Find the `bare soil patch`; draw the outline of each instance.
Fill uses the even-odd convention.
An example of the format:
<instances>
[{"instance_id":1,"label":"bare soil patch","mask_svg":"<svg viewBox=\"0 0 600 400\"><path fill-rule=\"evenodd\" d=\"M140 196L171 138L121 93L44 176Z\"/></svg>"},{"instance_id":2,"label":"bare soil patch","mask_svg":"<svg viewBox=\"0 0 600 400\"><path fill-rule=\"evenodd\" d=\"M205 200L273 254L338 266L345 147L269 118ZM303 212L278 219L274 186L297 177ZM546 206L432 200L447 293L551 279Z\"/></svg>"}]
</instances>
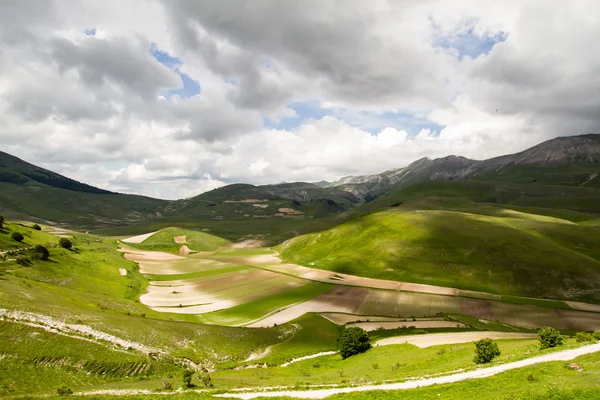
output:
<instances>
[{"instance_id":1,"label":"bare soil patch","mask_svg":"<svg viewBox=\"0 0 600 400\"><path fill-rule=\"evenodd\" d=\"M567 305L573 309L576 310L592 312L600 312L600 305L569 301L566 301Z\"/></svg>"},{"instance_id":2,"label":"bare soil patch","mask_svg":"<svg viewBox=\"0 0 600 400\"><path fill-rule=\"evenodd\" d=\"M467 343L479 340L484 338L499 339L510 339L533 338L537 338L537 334L504 332L458 332L456 333L448 333L400 336L393 337L382 339L375 343L375 346L381 346L397 344L403 344L408 343L423 348L438 345L448 344Z\"/></svg>"},{"instance_id":3,"label":"bare soil patch","mask_svg":"<svg viewBox=\"0 0 600 400\"><path fill-rule=\"evenodd\" d=\"M186 235L181 235L183 236L176 236L173 238L175 243L179 244L183 244L186 243Z\"/></svg>"},{"instance_id":4,"label":"bare soil patch","mask_svg":"<svg viewBox=\"0 0 600 400\"><path fill-rule=\"evenodd\" d=\"M188 246L184 245L179 249L179 255L184 256L188 256L191 252L191 251Z\"/></svg>"},{"instance_id":5,"label":"bare soil patch","mask_svg":"<svg viewBox=\"0 0 600 400\"><path fill-rule=\"evenodd\" d=\"M460 304L460 313L466 315L472 316L483 319L492 320L493 318L493 313L492 302L487 300L483 300L471 299L462 298Z\"/></svg>"},{"instance_id":6,"label":"bare soil patch","mask_svg":"<svg viewBox=\"0 0 600 400\"><path fill-rule=\"evenodd\" d=\"M155 231L156 232L151 232L149 233L131 237L129 238L123 239L122 242L129 243L141 243L157 232Z\"/></svg>"},{"instance_id":7,"label":"bare soil patch","mask_svg":"<svg viewBox=\"0 0 600 400\"><path fill-rule=\"evenodd\" d=\"M126 276L127 274L127 270L123 268L119 268L119 272L121 276Z\"/></svg>"}]
</instances>

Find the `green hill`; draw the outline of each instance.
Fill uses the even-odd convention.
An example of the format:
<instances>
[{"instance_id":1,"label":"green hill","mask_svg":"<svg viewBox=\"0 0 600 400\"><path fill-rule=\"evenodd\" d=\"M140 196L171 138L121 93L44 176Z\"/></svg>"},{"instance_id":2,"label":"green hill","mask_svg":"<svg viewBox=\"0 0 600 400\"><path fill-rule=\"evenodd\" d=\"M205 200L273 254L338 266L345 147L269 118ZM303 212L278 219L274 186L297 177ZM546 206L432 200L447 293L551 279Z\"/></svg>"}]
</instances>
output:
<instances>
[{"instance_id":1,"label":"green hill","mask_svg":"<svg viewBox=\"0 0 600 400\"><path fill-rule=\"evenodd\" d=\"M345 273L375 278L414 282L513 295L600 302L600 252L597 247L600 237L600 229L555 218L497 208L494 215L479 214L475 212L438 210L407 210L400 208L363 216L328 230L291 239L279 247L284 261Z\"/></svg>"}]
</instances>

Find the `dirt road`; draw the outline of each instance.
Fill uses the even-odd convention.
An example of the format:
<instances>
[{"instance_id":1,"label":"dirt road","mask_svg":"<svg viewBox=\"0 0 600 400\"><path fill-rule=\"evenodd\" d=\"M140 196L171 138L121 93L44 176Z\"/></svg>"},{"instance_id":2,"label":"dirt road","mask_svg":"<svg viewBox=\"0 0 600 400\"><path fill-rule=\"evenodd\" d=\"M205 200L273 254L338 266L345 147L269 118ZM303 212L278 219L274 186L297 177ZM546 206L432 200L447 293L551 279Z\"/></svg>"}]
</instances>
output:
<instances>
[{"instance_id":1,"label":"dirt road","mask_svg":"<svg viewBox=\"0 0 600 400\"><path fill-rule=\"evenodd\" d=\"M439 377L388 384L359 386L355 387L337 388L303 391L288 391L266 392L240 393L226 393L215 396L228 398L251 399L259 397L280 397L287 396L292 398L311 399L322 399L336 394L380 390L402 390L435 385L442 384L452 383L470 379L475 379L489 377L503 372L545 362L556 361L567 361L583 355L600 351L600 343L586 346L575 349L552 353L519 361L481 369Z\"/></svg>"}]
</instances>

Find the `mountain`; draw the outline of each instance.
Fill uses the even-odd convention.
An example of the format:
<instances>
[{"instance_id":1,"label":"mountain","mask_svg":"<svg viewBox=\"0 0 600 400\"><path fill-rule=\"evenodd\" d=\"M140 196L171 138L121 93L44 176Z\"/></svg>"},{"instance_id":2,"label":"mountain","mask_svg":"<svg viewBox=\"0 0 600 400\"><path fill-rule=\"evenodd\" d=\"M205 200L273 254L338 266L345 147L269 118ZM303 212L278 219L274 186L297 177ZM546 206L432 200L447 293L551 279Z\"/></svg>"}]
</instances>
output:
<instances>
[{"instance_id":1,"label":"mountain","mask_svg":"<svg viewBox=\"0 0 600 400\"><path fill-rule=\"evenodd\" d=\"M597 178L600 171L600 134L588 134L579 136L561 137L549 140L519 153L479 161L453 155L432 160L424 157L403 168L389 170L379 174L360 176L349 176L329 184L326 188L338 188L349 192L368 201L415 183L431 180L455 180L474 179L521 183L540 183L556 185L581 186L600 188L600 178Z\"/></svg>"},{"instance_id":2,"label":"mountain","mask_svg":"<svg viewBox=\"0 0 600 400\"><path fill-rule=\"evenodd\" d=\"M38 167L6 153L0 151L0 213L15 218L60 222L69 226L90 228L138 223L154 219L161 215L161 211L169 202L143 196L118 194L82 183L45 169Z\"/></svg>"},{"instance_id":3,"label":"mountain","mask_svg":"<svg viewBox=\"0 0 600 400\"><path fill-rule=\"evenodd\" d=\"M111 194L112 192L94 187L74 180L45 169L36 166L4 152L0 152L0 182L4 182L22 184L41 184L51 187L81 192Z\"/></svg>"},{"instance_id":4,"label":"mountain","mask_svg":"<svg viewBox=\"0 0 600 400\"><path fill-rule=\"evenodd\" d=\"M226 220L239 225L248 222L250 232L263 229L268 235L279 229L283 232L300 232L302 224L316 218L333 218L331 223L336 223L338 217L348 218L348 211L355 212L355 206L381 198L386 200L378 203L388 206L415 197L415 190L421 190L421 194L437 192L437 198L452 196L452 190L477 193L474 183L466 189L458 185L422 185L427 182L458 181L486 182L484 192L490 194L486 198L468 195L476 201L489 201L496 202L513 201L524 193L534 193L527 204L531 206L556 205L560 208L595 213L597 200L596 189L600 189L600 134L590 134L552 139L519 153L479 161L453 155L432 160L427 158L420 159L403 168L392 169L379 174L345 177L333 183L322 182L314 183L300 182L258 186L247 184L231 184L185 200L169 201L140 196L115 193L88 185L36 166L0 151L0 213L10 217L58 222L65 225L87 229L178 221L201 221L202 225L215 225L217 221ZM557 186L586 188L591 190L560 191L562 197L548 200ZM267 229L259 222L269 218L275 222ZM224 234L228 235L240 229L229 228Z\"/></svg>"}]
</instances>

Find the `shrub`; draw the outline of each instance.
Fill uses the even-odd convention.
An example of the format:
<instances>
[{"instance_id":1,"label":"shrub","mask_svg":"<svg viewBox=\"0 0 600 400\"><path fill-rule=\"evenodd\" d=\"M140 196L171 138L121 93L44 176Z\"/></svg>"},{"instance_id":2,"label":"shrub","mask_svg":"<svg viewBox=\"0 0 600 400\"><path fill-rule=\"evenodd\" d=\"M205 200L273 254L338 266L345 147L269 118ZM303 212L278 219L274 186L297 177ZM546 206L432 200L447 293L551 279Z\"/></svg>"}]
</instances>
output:
<instances>
[{"instance_id":1,"label":"shrub","mask_svg":"<svg viewBox=\"0 0 600 400\"><path fill-rule=\"evenodd\" d=\"M549 327L545 327L539 330L538 329L538 333L540 344L540 350L548 348L552 348L563 344L563 339L559 331L553 328Z\"/></svg>"},{"instance_id":2,"label":"shrub","mask_svg":"<svg viewBox=\"0 0 600 400\"><path fill-rule=\"evenodd\" d=\"M345 359L351 356L367 351L371 346L369 337L367 333L364 329L357 327L350 327L352 328L345 329L338 340L340 345L340 353L343 359Z\"/></svg>"},{"instance_id":3,"label":"shrub","mask_svg":"<svg viewBox=\"0 0 600 400\"><path fill-rule=\"evenodd\" d=\"M34 247L33 251L34 255L35 258L43 260L47 260L49 257L49 253L48 249L43 246L38 244Z\"/></svg>"},{"instance_id":4,"label":"shrub","mask_svg":"<svg viewBox=\"0 0 600 400\"><path fill-rule=\"evenodd\" d=\"M62 385L56 389L56 392L58 396L68 396L73 394L73 392L69 387L64 384Z\"/></svg>"},{"instance_id":5,"label":"shrub","mask_svg":"<svg viewBox=\"0 0 600 400\"><path fill-rule=\"evenodd\" d=\"M34 224L32 227L32 229L40 231L42 230L41 226L37 225L39 224Z\"/></svg>"},{"instance_id":6,"label":"shrub","mask_svg":"<svg viewBox=\"0 0 600 400\"><path fill-rule=\"evenodd\" d=\"M4 217L0 215L0 229L2 229L5 227L3 226L5 221Z\"/></svg>"},{"instance_id":7,"label":"shrub","mask_svg":"<svg viewBox=\"0 0 600 400\"><path fill-rule=\"evenodd\" d=\"M592 334L596 340L600 340L600 331L596 331Z\"/></svg>"},{"instance_id":8,"label":"shrub","mask_svg":"<svg viewBox=\"0 0 600 400\"><path fill-rule=\"evenodd\" d=\"M575 336L576 340L579 343L590 342L594 342L597 340L596 339L592 333L586 332L577 332Z\"/></svg>"},{"instance_id":9,"label":"shrub","mask_svg":"<svg viewBox=\"0 0 600 400\"><path fill-rule=\"evenodd\" d=\"M182 377L183 383L185 387L190 388L194 386L192 383L192 378L195 372L189 369L185 369L183 372Z\"/></svg>"},{"instance_id":10,"label":"shrub","mask_svg":"<svg viewBox=\"0 0 600 400\"><path fill-rule=\"evenodd\" d=\"M489 338L485 338L475 342L475 353L474 362L478 364L483 364L491 362L493 359L501 354L499 349L497 343L493 341Z\"/></svg>"},{"instance_id":11,"label":"shrub","mask_svg":"<svg viewBox=\"0 0 600 400\"><path fill-rule=\"evenodd\" d=\"M63 238L65 237L59 239L59 246L68 250L70 250L72 247L72 242L67 238Z\"/></svg>"},{"instance_id":12,"label":"shrub","mask_svg":"<svg viewBox=\"0 0 600 400\"><path fill-rule=\"evenodd\" d=\"M19 232L13 232L11 236L12 239L18 242L22 242L24 239L24 235Z\"/></svg>"},{"instance_id":13,"label":"shrub","mask_svg":"<svg viewBox=\"0 0 600 400\"><path fill-rule=\"evenodd\" d=\"M173 390L173 386L171 382L166 380L164 380L161 382L163 390L165 390L169 391Z\"/></svg>"},{"instance_id":14,"label":"shrub","mask_svg":"<svg viewBox=\"0 0 600 400\"><path fill-rule=\"evenodd\" d=\"M207 373L203 373L201 377L201 380L203 384L207 387L213 387L211 376Z\"/></svg>"}]
</instances>

